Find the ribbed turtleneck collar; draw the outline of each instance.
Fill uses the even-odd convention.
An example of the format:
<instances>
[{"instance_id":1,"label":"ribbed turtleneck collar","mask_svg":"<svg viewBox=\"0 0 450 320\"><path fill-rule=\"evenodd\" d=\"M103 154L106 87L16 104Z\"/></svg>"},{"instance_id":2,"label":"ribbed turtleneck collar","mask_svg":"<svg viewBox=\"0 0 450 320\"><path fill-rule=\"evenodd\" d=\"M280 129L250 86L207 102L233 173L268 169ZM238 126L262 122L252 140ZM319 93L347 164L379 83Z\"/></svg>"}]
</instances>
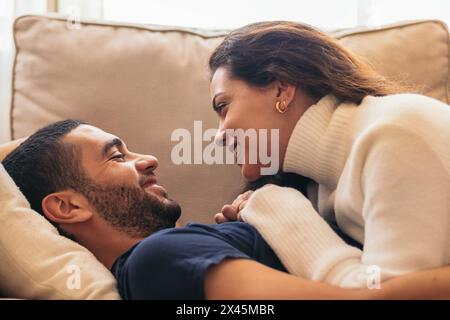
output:
<instances>
[{"instance_id":1,"label":"ribbed turtleneck collar","mask_svg":"<svg viewBox=\"0 0 450 320\"><path fill-rule=\"evenodd\" d=\"M340 104L337 98L332 95L327 95L306 110L296 125L289 140L283 166L283 171L296 173L312 179L318 183L326 185L327 187L335 189L343 169L351 147L351 119L357 106L354 104Z\"/></svg>"}]
</instances>

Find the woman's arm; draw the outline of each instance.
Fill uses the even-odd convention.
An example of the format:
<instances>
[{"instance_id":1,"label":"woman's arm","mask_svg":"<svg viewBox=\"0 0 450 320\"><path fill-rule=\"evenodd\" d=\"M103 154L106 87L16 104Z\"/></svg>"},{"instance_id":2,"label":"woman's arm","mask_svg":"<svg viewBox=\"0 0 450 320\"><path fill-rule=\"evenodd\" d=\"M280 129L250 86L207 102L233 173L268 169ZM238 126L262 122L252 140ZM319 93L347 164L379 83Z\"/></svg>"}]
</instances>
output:
<instances>
[{"instance_id":1,"label":"woman's arm","mask_svg":"<svg viewBox=\"0 0 450 320\"><path fill-rule=\"evenodd\" d=\"M345 243L315 210L308 199L297 190L273 185L266 185L252 194L241 214L242 218L257 229L264 239L272 248L288 271L293 275L310 280L330 283L330 284L348 287L365 287L368 273L361 263L362 251Z\"/></svg>"},{"instance_id":2,"label":"woman's arm","mask_svg":"<svg viewBox=\"0 0 450 320\"><path fill-rule=\"evenodd\" d=\"M364 288L356 289L342 288L324 283L307 280L272 269L252 260L232 259L223 262L209 269L205 279L205 295L207 299L242 299L246 300L259 299L369 299L450 299L450 267L445 267L438 269L428 270L398 277L382 283L380 289L370 289Z\"/></svg>"},{"instance_id":3,"label":"woman's arm","mask_svg":"<svg viewBox=\"0 0 450 320\"><path fill-rule=\"evenodd\" d=\"M1 161L12 151L17 147L24 141L26 140L26 138L22 138L20 139L15 140L2 144L0 144L0 161Z\"/></svg>"},{"instance_id":4,"label":"woman's arm","mask_svg":"<svg viewBox=\"0 0 450 320\"><path fill-rule=\"evenodd\" d=\"M446 243L449 227L450 198L446 190L450 190L450 178L439 157L424 139L413 132L396 126L385 126L377 139L367 139L358 144L358 148L362 148L360 158L351 159L359 165L350 175L355 187L344 192L340 200L362 197L362 204L355 204L354 209L361 210L361 219L364 223L364 251L346 245L334 232L319 215L305 196L291 188L282 188L275 186L266 186L254 192L241 213L243 219L254 226L273 249L290 273L306 279L325 282L345 287L365 287L369 282L382 281L421 270L439 267L448 263L445 257L447 248ZM343 209L341 200L341 213Z\"/></svg>"}]
</instances>

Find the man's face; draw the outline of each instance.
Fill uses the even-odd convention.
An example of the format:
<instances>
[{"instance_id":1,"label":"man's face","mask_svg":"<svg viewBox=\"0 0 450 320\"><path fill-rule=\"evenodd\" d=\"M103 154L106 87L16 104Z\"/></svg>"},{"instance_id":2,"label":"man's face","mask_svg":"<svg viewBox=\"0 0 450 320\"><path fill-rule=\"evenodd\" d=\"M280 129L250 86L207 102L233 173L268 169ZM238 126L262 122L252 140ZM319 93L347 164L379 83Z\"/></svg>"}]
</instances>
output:
<instances>
[{"instance_id":1,"label":"man's face","mask_svg":"<svg viewBox=\"0 0 450 320\"><path fill-rule=\"evenodd\" d=\"M63 140L79 148L81 152L80 160L86 181L77 191L81 192L88 200L100 216L118 230L135 237L144 237L158 230L174 226L181 213L179 205L174 201L168 198L166 190L161 186L157 184L157 179L154 172L158 165L158 161L154 156L137 154L129 151L124 142L117 137L90 125L80 125L69 133Z\"/></svg>"}]
</instances>

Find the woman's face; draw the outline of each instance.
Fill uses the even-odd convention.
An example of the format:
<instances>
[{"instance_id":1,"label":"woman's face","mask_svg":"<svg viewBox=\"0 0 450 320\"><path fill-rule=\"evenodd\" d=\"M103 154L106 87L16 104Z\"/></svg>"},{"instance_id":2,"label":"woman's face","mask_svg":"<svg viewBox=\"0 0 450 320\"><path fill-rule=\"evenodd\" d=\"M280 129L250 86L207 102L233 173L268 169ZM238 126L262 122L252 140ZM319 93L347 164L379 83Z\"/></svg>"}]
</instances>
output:
<instances>
[{"instance_id":1,"label":"woman's face","mask_svg":"<svg viewBox=\"0 0 450 320\"><path fill-rule=\"evenodd\" d=\"M296 95L296 87L291 85L281 85L277 81L265 88L257 88L249 85L243 81L230 78L227 69L220 67L213 75L210 87L211 96L214 109L219 118L219 130L216 138L220 141L225 141L225 129L242 129L246 131L250 129L255 129L257 138L257 147L250 145L249 136L246 136L243 152L244 158L241 167L241 173L248 181L253 181L261 177L261 169L276 166L277 172L283 163L288 141L294 127L304 110L300 112ZM289 107L285 113L278 112L275 106L277 102L283 100ZM278 129L279 139L271 134L272 129ZM265 135L267 142L260 140L260 135ZM260 153L267 155L263 161ZM256 156L256 161L252 161L252 156ZM265 133L260 129L267 129ZM269 157L271 163L267 164ZM243 146L235 146L239 148Z\"/></svg>"}]
</instances>

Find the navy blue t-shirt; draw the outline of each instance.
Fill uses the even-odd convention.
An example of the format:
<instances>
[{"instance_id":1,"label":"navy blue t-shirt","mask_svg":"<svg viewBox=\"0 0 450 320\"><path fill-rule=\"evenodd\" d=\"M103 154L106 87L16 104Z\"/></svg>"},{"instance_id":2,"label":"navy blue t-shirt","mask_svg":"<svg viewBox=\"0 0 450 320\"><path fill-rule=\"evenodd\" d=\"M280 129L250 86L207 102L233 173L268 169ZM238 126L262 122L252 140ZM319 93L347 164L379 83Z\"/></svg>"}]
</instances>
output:
<instances>
[{"instance_id":1,"label":"navy blue t-shirt","mask_svg":"<svg viewBox=\"0 0 450 320\"><path fill-rule=\"evenodd\" d=\"M136 245L117 259L112 268L113 273L117 279L119 291L123 299L205 299L204 282L207 269L211 266L218 264L225 259L232 258L252 259L272 268L282 271L287 271L269 246L253 227L243 222L230 222L217 225L189 224L185 227L165 229L151 235Z\"/></svg>"}]
</instances>

